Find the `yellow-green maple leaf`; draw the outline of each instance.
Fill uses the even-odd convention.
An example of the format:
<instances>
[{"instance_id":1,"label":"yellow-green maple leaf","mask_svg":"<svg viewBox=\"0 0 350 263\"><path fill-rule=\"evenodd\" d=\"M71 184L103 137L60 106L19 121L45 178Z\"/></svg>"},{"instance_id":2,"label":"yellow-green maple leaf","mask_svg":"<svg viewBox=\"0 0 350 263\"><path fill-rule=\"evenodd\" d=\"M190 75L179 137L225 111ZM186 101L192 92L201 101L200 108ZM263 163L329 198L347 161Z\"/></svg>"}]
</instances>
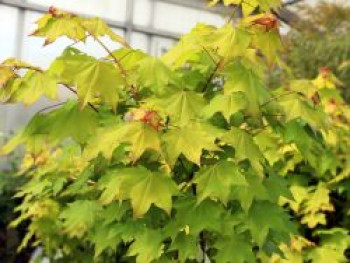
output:
<instances>
[{"instance_id":1,"label":"yellow-green maple leaf","mask_svg":"<svg viewBox=\"0 0 350 263\"><path fill-rule=\"evenodd\" d=\"M218 136L219 135L214 133L204 125L200 124L193 124L185 127L175 128L169 131L162 136L165 146L166 157L170 165L174 165L181 153L190 161L199 165L200 165L200 160L203 150L214 151L220 151L220 148L216 147L215 141Z\"/></svg>"},{"instance_id":2,"label":"yellow-green maple leaf","mask_svg":"<svg viewBox=\"0 0 350 263\"><path fill-rule=\"evenodd\" d=\"M64 83L77 86L77 93L81 107L84 108L89 102L94 100L96 97L100 97L103 101L109 105L115 110L118 102L119 95L119 91L125 85L124 79L120 71L113 63L106 61L102 61L89 56L75 49L70 48L65 51L62 56L56 59L50 67L50 72L54 75L61 81Z\"/></svg>"},{"instance_id":3,"label":"yellow-green maple leaf","mask_svg":"<svg viewBox=\"0 0 350 263\"><path fill-rule=\"evenodd\" d=\"M193 183L197 185L198 197L198 202L202 202L205 198L218 199L225 204L228 202L231 191L233 185L247 185L244 175L240 172L238 167L232 162L226 161L221 161L213 165L207 167L203 167L194 175Z\"/></svg>"},{"instance_id":4,"label":"yellow-green maple leaf","mask_svg":"<svg viewBox=\"0 0 350 263\"><path fill-rule=\"evenodd\" d=\"M206 103L202 95L193 91L179 90L167 96L148 100L148 104L155 107L169 116L171 124L183 127L184 126L196 120Z\"/></svg>"},{"instance_id":5,"label":"yellow-green maple leaf","mask_svg":"<svg viewBox=\"0 0 350 263\"><path fill-rule=\"evenodd\" d=\"M241 110L245 109L247 106L247 101L245 95L241 92L233 92L233 93L225 95L226 94L221 94L214 97L210 102L203 110L202 114L206 117L212 117L215 113L220 112L221 112L227 121L230 121L230 117L234 114Z\"/></svg>"},{"instance_id":6,"label":"yellow-green maple leaf","mask_svg":"<svg viewBox=\"0 0 350 263\"><path fill-rule=\"evenodd\" d=\"M264 159L263 155L258 147L255 143L252 136L246 132L238 128L232 127L230 131L223 135L222 140L229 145L235 148L235 158L239 161L248 159L251 165L258 174L259 176L264 177L264 175L262 163Z\"/></svg>"},{"instance_id":7,"label":"yellow-green maple leaf","mask_svg":"<svg viewBox=\"0 0 350 263\"><path fill-rule=\"evenodd\" d=\"M150 208L152 204L162 209L167 213L170 214L172 207L172 196L177 195L178 191L176 184L168 175L161 172L152 172L143 167L138 167L136 168L128 168L113 170L111 175L102 183L102 188L105 189L101 197L101 201L104 203L108 203L114 200L131 200L131 205L132 205L135 217L142 217ZM114 192L110 190L110 186L114 188Z\"/></svg>"},{"instance_id":8,"label":"yellow-green maple leaf","mask_svg":"<svg viewBox=\"0 0 350 263\"><path fill-rule=\"evenodd\" d=\"M148 125L141 122L129 122L131 123L126 123L109 127L102 128L98 131L97 135L93 138L84 151L85 158L90 159L97 157L98 153L102 153L106 158L110 159L114 150L122 143L129 144L130 146L131 159L134 161L138 160L141 156L146 150L153 150L161 154L161 145L159 136L156 130Z\"/></svg>"}]
</instances>

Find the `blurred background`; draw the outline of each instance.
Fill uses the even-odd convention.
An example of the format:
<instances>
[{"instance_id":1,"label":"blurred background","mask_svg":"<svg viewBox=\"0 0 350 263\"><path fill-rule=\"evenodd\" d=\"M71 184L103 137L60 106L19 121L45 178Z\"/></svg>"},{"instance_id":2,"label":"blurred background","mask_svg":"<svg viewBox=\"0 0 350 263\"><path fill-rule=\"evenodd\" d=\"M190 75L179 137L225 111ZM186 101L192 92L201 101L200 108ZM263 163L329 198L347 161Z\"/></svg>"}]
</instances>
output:
<instances>
[{"instance_id":1,"label":"blurred background","mask_svg":"<svg viewBox=\"0 0 350 263\"><path fill-rule=\"evenodd\" d=\"M53 5L81 15L102 17L117 33L121 35L134 47L156 56L160 56L176 42L180 35L186 33L199 22L215 25L222 25L230 13L230 9L223 6L208 8L205 0L0 0L0 22L1 26L0 33L0 61L13 56L42 67L47 67L51 61L61 53L65 47L72 43L67 39L61 39L48 47L43 47L43 39L28 36L35 28L35 21ZM336 63L349 57L349 43L342 39L332 40L331 47L321 47L319 51L320 61L315 64L314 54L317 50L310 44L302 45L300 30L302 31L302 37L309 37L306 42L310 41L310 35L315 34L322 40L327 32L322 28L318 31L314 29L320 25L320 21L328 27L329 20L340 20L326 30L333 34L334 28L339 28L339 22L350 21L350 13L345 4L350 0L341 1L331 0L327 1L311 0L283 0L284 6L280 12L281 26L281 33L285 36L291 35L289 41L297 41L300 50L290 51L295 59L288 62L293 66L298 63L295 73L301 77L313 77L317 72L317 66L329 66L329 59L323 58L327 64L322 62L322 57L330 53L330 49L337 48L334 53L342 56ZM18 105L0 106L0 132L5 135L25 124L32 115L40 109L46 106L47 101L43 100L33 107L27 108ZM94 56L101 56L105 55L104 51L92 41L87 41L86 45L80 44L76 46ZM326 12L320 20L320 10L316 10L316 6L322 8L322 4ZM105 42L112 48L119 48L116 44L109 42L107 38ZM344 14L337 10L332 10L336 7L343 8ZM298 54L305 51L305 56ZM61 94L62 100L67 95ZM306 5L310 6L308 12ZM328 49L326 54L324 48Z\"/></svg>"}]
</instances>

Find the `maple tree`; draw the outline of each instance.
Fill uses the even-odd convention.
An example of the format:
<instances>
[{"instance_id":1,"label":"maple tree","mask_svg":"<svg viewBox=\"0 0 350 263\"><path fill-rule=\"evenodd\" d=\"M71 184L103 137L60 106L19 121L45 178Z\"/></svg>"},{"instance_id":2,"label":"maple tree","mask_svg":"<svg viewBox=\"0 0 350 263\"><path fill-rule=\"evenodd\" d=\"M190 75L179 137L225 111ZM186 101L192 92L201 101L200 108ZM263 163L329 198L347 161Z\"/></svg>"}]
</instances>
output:
<instances>
[{"instance_id":1,"label":"maple tree","mask_svg":"<svg viewBox=\"0 0 350 263\"><path fill-rule=\"evenodd\" d=\"M344 103L336 87L336 77L329 71L322 70L315 80L287 80L281 87L267 88L264 73L275 66L286 67L278 56L283 49L276 19L269 10L280 5L278 0L226 0L225 5L242 5L244 17L237 25L227 23L221 27L200 24L180 39L179 43L159 59L133 49L98 18L84 18L53 8L37 22L38 28L32 35L44 37L47 46L63 35L79 43L90 37L106 50L106 57L95 58L70 46L45 70L15 59L9 59L0 64L1 80L0 98L3 102L30 105L43 96L56 101L58 89L68 89L77 97L37 113L22 131L0 149L0 153L5 155L24 144L26 151L20 172L29 180L15 195L24 201L15 209L20 215L10 224L14 228L24 221L29 221L28 232L19 249L31 243L43 246L44 254L56 262L216 262L222 263L269 262L347 262L345 251L349 248L349 206L336 207L349 201L350 149L349 123L350 109ZM109 50L99 39L105 35L123 46L117 50ZM341 209L340 218L330 219L336 209ZM252 15L258 9L261 13Z\"/></svg>"}]
</instances>

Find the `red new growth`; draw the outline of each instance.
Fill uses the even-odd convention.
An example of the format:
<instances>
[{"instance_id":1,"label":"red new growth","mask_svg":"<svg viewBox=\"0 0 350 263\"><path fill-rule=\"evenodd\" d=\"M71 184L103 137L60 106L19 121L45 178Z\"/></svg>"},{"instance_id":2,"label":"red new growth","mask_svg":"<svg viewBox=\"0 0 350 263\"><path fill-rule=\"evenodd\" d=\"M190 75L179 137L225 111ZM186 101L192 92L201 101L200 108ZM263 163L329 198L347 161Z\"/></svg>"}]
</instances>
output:
<instances>
[{"instance_id":1,"label":"red new growth","mask_svg":"<svg viewBox=\"0 0 350 263\"><path fill-rule=\"evenodd\" d=\"M321 67L320 69L319 67L319 72L322 76L322 77L326 78L329 77L329 76L331 72L331 71L330 67Z\"/></svg>"},{"instance_id":2,"label":"red new growth","mask_svg":"<svg viewBox=\"0 0 350 263\"><path fill-rule=\"evenodd\" d=\"M158 131L161 127L162 126L160 122L161 122L161 117L156 113L158 112L152 111L147 111L144 116L141 120L143 122L149 125Z\"/></svg>"},{"instance_id":3,"label":"red new growth","mask_svg":"<svg viewBox=\"0 0 350 263\"><path fill-rule=\"evenodd\" d=\"M57 12L57 8L53 6L50 6L48 11L49 13L50 14L54 16L55 16L55 15Z\"/></svg>"},{"instance_id":4,"label":"red new growth","mask_svg":"<svg viewBox=\"0 0 350 263\"><path fill-rule=\"evenodd\" d=\"M264 16L256 19L251 22L256 25L260 25L265 27L266 32L270 31L270 30L278 28L278 21L276 17L272 14L268 14Z\"/></svg>"}]
</instances>

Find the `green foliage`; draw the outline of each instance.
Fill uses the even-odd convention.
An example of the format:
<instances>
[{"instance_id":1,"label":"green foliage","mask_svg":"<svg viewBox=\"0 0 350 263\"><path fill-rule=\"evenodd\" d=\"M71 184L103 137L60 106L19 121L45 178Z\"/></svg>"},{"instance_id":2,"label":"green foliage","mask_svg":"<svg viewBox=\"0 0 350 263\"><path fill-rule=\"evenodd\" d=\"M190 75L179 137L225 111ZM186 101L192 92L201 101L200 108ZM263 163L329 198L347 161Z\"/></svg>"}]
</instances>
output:
<instances>
[{"instance_id":1,"label":"green foliage","mask_svg":"<svg viewBox=\"0 0 350 263\"><path fill-rule=\"evenodd\" d=\"M349 166L350 162L349 109L343 102L337 90L334 75L324 72L313 80L287 80L284 86L272 90L267 87L264 73L280 62L281 44L277 24L265 28L260 21L276 21L270 13L247 17L238 26L228 23L219 28L200 24L180 40L178 44L159 60L132 48L120 37L116 36L101 20L81 18L53 8L40 21L34 35L45 37L48 45L63 35L78 42L90 36L106 49L106 57L94 58L70 46L45 71L16 60L11 66L6 61L0 66L2 91L10 95L1 97L4 102L34 103L42 95L49 97L60 88L71 90L77 98L37 113L24 129L0 150L6 155L23 143L26 151L21 170L27 172L29 181L15 195L24 200L15 210L20 214L10 225L15 227L24 221L29 221L28 232L22 243L22 249L32 240L44 248L44 253L55 262L241 262L289 262L306 259L314 263L326 260L347 261L345 252L348 248L349 207L342 205L349 201ZM241 4L246 15L257 9L266 12L280 4L278 0L225 1L226 4ZM107 49L98 37L106 35L125 46L115 51ZM34 81L27 74L39 75L40 81ZM28 99L28 88L36 92ZM19 70L28 71L25 75L19 74Z\"/></svg>"}]
</instances>

